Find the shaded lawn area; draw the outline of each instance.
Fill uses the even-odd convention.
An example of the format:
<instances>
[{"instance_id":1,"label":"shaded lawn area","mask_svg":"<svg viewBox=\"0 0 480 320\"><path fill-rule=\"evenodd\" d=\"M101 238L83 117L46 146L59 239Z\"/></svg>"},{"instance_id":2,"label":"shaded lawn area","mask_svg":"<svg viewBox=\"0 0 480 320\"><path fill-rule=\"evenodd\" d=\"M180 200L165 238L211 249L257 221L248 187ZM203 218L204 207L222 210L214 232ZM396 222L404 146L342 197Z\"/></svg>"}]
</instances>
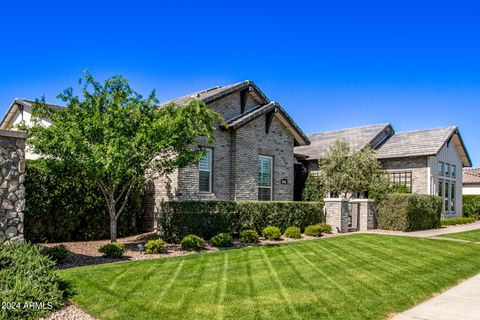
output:
<instances>
[{"instance_id":1,"label":"shaded lawn area","mask_svg":"<svg viewBox=\"0 0 480 320\"><path fill-rule=\"evenodd\" d=\"M441 235L441 237L452 238L466 240L476 242L480 242L480 229L476 230L473 230L464 232L456 233Z\"/></svg>"},{"instance_id":2,"label":"shaded lawn area","mask_svg":"<svg viewBox=\"0 0 480 320\"><path fill-rule=\"evenodd\" d=\"M393 236L359 234L355 235L272 246L254 247L166 259L128 262L115 264L68 269L60 272L62 278L71 282L75 292L71 299L88 312L101 319L317 319L382 319L393 313L405 310L440 291L480 272L480 246L468 243Z\"/></svg>"}]
</instances>

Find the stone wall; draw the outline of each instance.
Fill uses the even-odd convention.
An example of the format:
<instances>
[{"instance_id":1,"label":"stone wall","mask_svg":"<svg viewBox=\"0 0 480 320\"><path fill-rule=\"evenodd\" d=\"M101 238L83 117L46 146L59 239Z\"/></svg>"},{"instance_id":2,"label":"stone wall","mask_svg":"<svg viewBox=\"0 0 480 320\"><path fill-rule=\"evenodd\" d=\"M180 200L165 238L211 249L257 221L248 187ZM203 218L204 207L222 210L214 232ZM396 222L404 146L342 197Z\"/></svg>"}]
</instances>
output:
<instances>
[{"instance_id":1,"label":"stone wall","mask_svg":"<svg viewBox=\"0 0 480 320\"><path fill-rule=\"evenodd\" d=\"M326 223L331 225L333 232L338 233L360 230L368 230L376 228L376 223L374 207L374 201L370 199L359 199L337 198L324 198L325 205L324 206ZM352 219L352 225L349 227L349 220Z\"/></svg>"},{"instance_id":2,"label":"stone wall","mask_svg":"<svg viewBox=\"0 0 480 320\"><path fill-rule=\"evenodd\" d=\"M324 198L324 206L326 223L331 225L333 233L339 233L348 232L349 205L349 200L346 198Z\"/></svg>"},{"instance_id":3,"label":"stone wall","mask_svg":"<svg viewBox=\"0 0 480 320\"><path fill-rule=\"evenodd\" d=\"M0 130L0 197L1 201L0 210L0 242L20 242L24 240L23 233L23 226L24 216L23 212L25 205L25 189L23 184L25 177L25 142L26 134L21 132L6 130Z\"/></svg>"}]
</instances>

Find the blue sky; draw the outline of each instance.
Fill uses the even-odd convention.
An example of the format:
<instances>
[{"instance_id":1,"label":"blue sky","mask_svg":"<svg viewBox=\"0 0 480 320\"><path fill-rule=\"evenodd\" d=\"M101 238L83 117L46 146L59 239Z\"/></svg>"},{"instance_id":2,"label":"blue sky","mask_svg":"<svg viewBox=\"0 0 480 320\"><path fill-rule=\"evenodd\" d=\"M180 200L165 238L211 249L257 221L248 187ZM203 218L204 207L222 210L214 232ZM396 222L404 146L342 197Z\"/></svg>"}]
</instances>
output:
<instances>
[{"instance_id":1,"label":"blue sky","mask_svg":"<svg viewBox=\"0 0 480 320\"><path fill-rule=\"evenodd\" d=\"M399 131L454 125L459 126L475 166L480 164L480 1L314 1L191 2L177 1L168 4L151 1L61 1L9 1L0 4L0 111L3 115L14 97L35 98L45 94L47 100L55 102L55 96L67 87L74 86L85 68L100 79L116 74L124 74L138 92L146 93L155 88L161 101L202 89L249 79L255 81L272 100L279 101L306 133L389 121Z\"/></svg>"}]
</instances>

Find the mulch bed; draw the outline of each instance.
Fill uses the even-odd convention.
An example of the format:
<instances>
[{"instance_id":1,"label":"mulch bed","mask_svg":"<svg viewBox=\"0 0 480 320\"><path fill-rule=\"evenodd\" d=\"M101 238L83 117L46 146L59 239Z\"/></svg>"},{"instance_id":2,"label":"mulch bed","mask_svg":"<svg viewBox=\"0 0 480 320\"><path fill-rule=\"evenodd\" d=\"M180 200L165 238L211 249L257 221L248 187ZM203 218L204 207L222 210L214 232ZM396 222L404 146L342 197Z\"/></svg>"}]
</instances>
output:
<instances>
[{"instance_id":1,"label":"mulch bed","mask_svg":"<svg viewBox=\"0 0 480 320\"><path fill-rule=\"evenodd\" d=\"M179 244L166 244L166 253L158 254L146 254L143 250L143 245L149 240L160 238L155 232L151 232L118 239L117 241L125 245L125 255L121 258L105 258L98 251L99 248L111 241L109 240L85 241L42 244L44 246L51 247L59 245L64 245L70 252L67 262L57 265L57 269L63 269L82 266L112 263L126 261L155 259L189 255L199 253L194 251L184 251ZM292 239L283 237L279 240L274 241L262 239L255 245L269 245L317 239L315 237L303 235L301 239ZM212 252L217 251L220 249L209 245L207 241L201 252ZM242 243L236 240L231 248L238 248L254 245ZM329 234L321 236L322 238L336 236L336 234Z\"/></svg>"}]
</instances>

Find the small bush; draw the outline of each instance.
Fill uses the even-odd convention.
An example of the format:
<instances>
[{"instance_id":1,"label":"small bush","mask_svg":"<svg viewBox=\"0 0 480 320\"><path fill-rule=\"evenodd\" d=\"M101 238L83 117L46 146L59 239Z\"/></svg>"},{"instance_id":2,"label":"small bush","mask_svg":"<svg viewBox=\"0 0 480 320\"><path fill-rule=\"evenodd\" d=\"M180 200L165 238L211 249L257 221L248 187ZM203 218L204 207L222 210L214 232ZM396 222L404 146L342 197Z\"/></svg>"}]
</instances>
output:
<instances>
[{"instance_id":1,"label":"small bush","mask_svg":"<svg viewBox=\"0 0 480 320\"><path fill-rule=\"evenodd\" d=\"M240 233L240 241L244 243L256 243L259 241L259 237L258 233L254 230L245 230Z\"/></svg>"},{"instance_id":2,"label":"small bush","mask_svg":"<svg viewBox=\"0 0 480 320\"><path fill-rule=\"evenodd\" d=\"M299 227L293 227L293 226L287 228L284 233L284 236L288 238L297 239L301 238L301 231Z\"/></svg>"},{"instance_id":3,"label":"small bush","mask_svg":"<svg viewBox=\"0 0 480 320\"><path fill-rule=\"evenodd\" d=\"M441 219L441 225L444 226L454 225L465 224L471 223L476 221L477 220L473 217L461 217L459 218L449 218Z\"/></svg>"},{"instance_id":4,"label":"small bush","mask_svg":"<svg viewBox=\"0 0 480 320\"><path fill-rule=\"evenodd\" d=\"M124 246L122 243L110 243L103 246L99 249L99 252L103 254L105 258L121 258L125 251Z\"/></svg>"},{"instance_id":5,"label":"small bush","mask_svg":"<svg viewBox=\"0 0 480 320\"><path fill-rule=\"evenodd\" d=\"M218 234L212 238L210 242L212 246L219 247L227 247L232 245L233 240L231 235L227 233L220 233Z\"/></svg>"},{"instance_id":6,"label":"small bush","mask_svg":"<svg viewBox=\"0 0 480 320\"><path fill-rule=\"evenodd\" d=\"M204 244L204 240L201 238L195 235L187 235L182 239L181 243L181 247L185 250L189 251L198 250L196 251L201 250Z\"/></svg>"},{"instance_id":7,"label":"small bush","mask_svg":"<svg viewBox=\"0 0 480 320\"><path fill-rule=\"evenodd\" d=\"M266 239L271 240L276 240L280 239L281 233L279 228L274 226L269 226L265 228L264 228L262 232L263 235Z\"/></svg>"},{"instance_id":8,"label":"small bush","mask_svg":"<svg viewBox=\"0 0 480 320\"><path fill-rule=\"evenodd\" d=\"M69 252L64 245L57 245L59 246L49 247L45 247L42 249L42 253L52 259L55 263L60 264L64 263L67 259L69 255Z\"/></svg>"},{"instance_id":9,"label":"small bush","mask_svg":"<svg viewBox=\"0 0 480 320\"><path fill-rule=\"evenodd\" d=\"M20 244L16 243L10 244L0 244L0 301L4 303L21 303L25 302L38 303L50 303L52 310L41 308L0 308L0 319L36 319L45 316L53 310L59 309L63 304L63 294L60 288L62 285L54 269L54 263L50 258L43 254L38 246L25 243Z\"/></svg>"},{"instance_id":10,"label":"small bush","mask_svg":"<svg viewBox=\"0 0 480 320\"><path fill-rule=\"evenodd\" d=\"M163 253L166 251L165 246L166 242L161 239L157 239L155 240L149 240L145 245L145 253L150 254L156 254Z\"/></svg>"},{"instance_id":11,"label":"small bush","mask_svg":"<svg viewBox=\"0 0 480 320\"><path fill-rule=\"evenodd\" d=\"M319 237L323 234L322 233L320 225L316 224L318 225L311 225L306 227L305 230L305 234L311 236Z\"/></svg>"},{"instance_id":12,"label":"small bush","mask_svg":"<svg viewBox=\"0 0 480 320\"><path fill-rule=\"evenodd\" d=\"M415 194L389 194L384 196L377 206L378 220L378 228L387 230L410 231L431 229L440 227L440 222L442 206L442 199L438 196Z\"/></svg>"},{"instance_id":13,"label":"small bush","mask_svg":"<svg viewBox=\"0 0 480 320\"><path fill-rule=\"evenodd\" d=\"M323 233L321 234L326 233L331 233L332 231L332 226L328 224L324 223L321 223L317 225L320 227L320 231Z\"/></svg>"},{"instance_id":14,"label":"small bush","mask_svg":"<svg viewBox=\"0 0 480 320\"><path fill-rule=\"evenodd\" d=\"M476 220L480 220L480 195L464 195L463 198L463 211L464 217L472 217L476 219Z\"/></svg>"}]
</instances>

